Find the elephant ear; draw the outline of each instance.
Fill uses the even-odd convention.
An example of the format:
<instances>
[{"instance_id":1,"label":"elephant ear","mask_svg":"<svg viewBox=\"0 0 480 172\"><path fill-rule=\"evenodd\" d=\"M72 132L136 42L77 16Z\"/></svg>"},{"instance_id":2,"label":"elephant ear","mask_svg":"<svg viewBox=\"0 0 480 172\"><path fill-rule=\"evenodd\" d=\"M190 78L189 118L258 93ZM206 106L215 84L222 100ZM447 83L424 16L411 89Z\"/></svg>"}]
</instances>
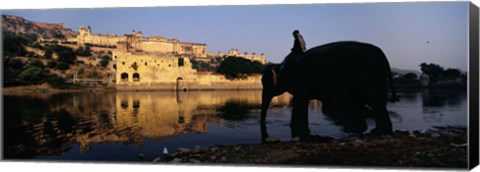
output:
<instances>
[{"instance_id":1,"label":"elephant ear","mask_svg":"<svg viewBox=\"0 0 480 172\"><path fill-rule=\"evenodd\" d=\"M272 81L273 87L276 87L277 85L277 73L275 71L273 65L271 69L272 74L271 77L272 77Z\"/></svg>"},{"instance_id":2,"label":"elephant ear","mask_svg":"<svg viewBox=\"0 0 480 172\"><path fill-rule=\"evenodd\" d=\"M269 65L267 65L264 71L262 78L262 83L265 89L266 88L274 88L278 86L279 69L279 65L271 64Z\"/></svg>"}]
</instances>

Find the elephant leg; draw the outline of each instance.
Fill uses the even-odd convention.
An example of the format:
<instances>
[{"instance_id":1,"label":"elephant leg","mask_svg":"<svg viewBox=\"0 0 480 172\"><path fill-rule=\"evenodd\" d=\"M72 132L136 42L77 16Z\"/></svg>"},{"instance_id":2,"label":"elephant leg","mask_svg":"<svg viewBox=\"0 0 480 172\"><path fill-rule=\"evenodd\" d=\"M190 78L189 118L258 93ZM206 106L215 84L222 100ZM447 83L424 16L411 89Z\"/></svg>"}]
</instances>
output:
<instances>
[{"instance_id":1,"label":"elephant leg","mask_svg":"<svg viewBox=\"0 0 480 172\"><path fill-rule=\"evenodd\" d=\"M382 105L374 106L372 112L374 116L376 127L376 128L371 131L371 134L380 135L389 134L393 134L392 125L389 115L389 114L386 108L385 104Z\"/></svg>"},{"instance_id":2,"label":"elephant leg","mask_svg":"<svg viewBox=\"0 0 480 172\"><path fill-rule=\"evenodd\" d=\"M308 127L308 107L309 99L305 96L297 96L297 95L293 97L293 104L291 121L290 125L292 133L292 137L298 137L303 138L309 136L310 132L309 128Z\"/></svg>"},{"instance_id":3,"label":"elephant leg","mask_svg":"<svg viewBox=\"0 0 480 172\"><path fill-rule=\"evenodd\" d=\"M353 133L362 133L368 129L363 113L362 108L361 109L359 105L354 104L350 102L351 103L345 103L336 107L331 107L330 111L329 116L334 119L343 127L344 132Z\"/></svg>"},{"instance_id":4,"label":"elephant leg","mask_svg":"<svg viewBox=\"0 0 480 172\"><path fill-rule=\"evenodd\" d=\"M368 127L362 110L358 107L351 107L346 110L346 119L347 119L345 128L344 129L345 132L360 133L362 133L366 131Z\"/></svg>"}]
</instances>

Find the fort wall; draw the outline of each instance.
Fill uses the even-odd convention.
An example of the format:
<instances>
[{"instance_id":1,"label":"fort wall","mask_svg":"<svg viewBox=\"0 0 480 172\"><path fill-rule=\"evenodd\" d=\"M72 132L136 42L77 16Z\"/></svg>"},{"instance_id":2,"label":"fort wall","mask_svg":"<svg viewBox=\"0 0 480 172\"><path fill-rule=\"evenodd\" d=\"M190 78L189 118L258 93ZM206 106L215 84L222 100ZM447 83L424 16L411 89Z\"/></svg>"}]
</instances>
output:
<instances>
[{"instance_id":1,"label":"fort wall","mask_svg":"<svg viewBox=\"0 0 480 172\"><path fill-rule=\"evenodd\" d=\"M112 61L115 66L115 81L117 90L201 90L224 89L262 89L260 76L253 76L243 79L230 80L219 74L209 73L207 74L198 72L192 68L189 58L207 58L207 48L206 44L199 43L181 42L175 38L169 39L158 36L143 38L143 33L139 31L124 35L98 34L92 34L91 28L80 27L79 31L76 38L68 39L80 45L89 44L105 46L116 46L112 55ZM232 56L241 57L261 62L263 64L267 63L263 54L257 55L254 53L250 54L246 53L242 54L236 49L232 49L227 53L219 53L218 56Z\"/></svg>"},{"instance_id":2,"label":"fort wall","mask_svg":"<svg viewBox=\"0 0 480 172\"><path fill-rule=\"evenodd\" d=\"M176 57L171 55L149 54L140 54L116 51L113 54L113 60L116 61L116 88L119 90L219 90L262 89L261 76L251 76L245 79L240 79L230 80L219 74L209 73L199 73L194 69L192 69L190 61L186 58Z\"/></svg>"}]
</instances>

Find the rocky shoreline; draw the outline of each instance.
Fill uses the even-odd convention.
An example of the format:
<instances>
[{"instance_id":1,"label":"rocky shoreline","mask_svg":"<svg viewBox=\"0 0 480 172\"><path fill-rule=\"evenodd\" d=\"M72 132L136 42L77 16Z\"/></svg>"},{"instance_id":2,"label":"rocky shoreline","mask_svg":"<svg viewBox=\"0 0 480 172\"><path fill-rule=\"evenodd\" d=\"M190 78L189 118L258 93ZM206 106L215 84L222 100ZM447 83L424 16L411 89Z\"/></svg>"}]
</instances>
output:
<instances>
[{"instance_id":1,"label":"rocky shoreline","mask_svg":"<svg viewBox=\"0 0 480 172\"><path fill-rule=\"evenodd\" d=\"M367 135L349 136L339 139L328 137L313 136L310 141L299 141L295 139L288 141L282 142L276 139L267 139L266 142L258 144L247 144L222 146L221 145L205 148L198 146L191 148L180 148L178 151L163 158L158 157L153 160L154 163L181 164L238 165L270 165L293 166L314 166L377 167L418 168L439 168L466 169L468 165L468 155L467 132L466 128L454 127L436 127L432 129L420 131L396 131L393 136L381 136Z\"/></svg>"}]
</instances>

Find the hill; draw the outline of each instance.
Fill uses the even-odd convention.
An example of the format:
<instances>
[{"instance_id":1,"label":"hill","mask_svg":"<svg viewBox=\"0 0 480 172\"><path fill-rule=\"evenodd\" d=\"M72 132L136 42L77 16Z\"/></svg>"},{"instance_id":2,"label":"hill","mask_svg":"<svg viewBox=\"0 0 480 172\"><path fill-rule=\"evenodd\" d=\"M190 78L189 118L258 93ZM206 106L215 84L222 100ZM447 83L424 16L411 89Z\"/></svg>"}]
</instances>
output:
<instances>
[{"instance_id":1,"label":"hill","mask_svg":"<svg viewBox=\"0 0 480 172\"><path fill-rule=\"evenodd\" d=\"M34 34L40 36L45 39L58 38L64 38L75 35L76 33L70 29L64 28L62 23L55 24L38 22L34 21L27 20L23 17L7 15L2 15L2 31L7 32L18 34Z\"/></svg>"}]
</instances>

